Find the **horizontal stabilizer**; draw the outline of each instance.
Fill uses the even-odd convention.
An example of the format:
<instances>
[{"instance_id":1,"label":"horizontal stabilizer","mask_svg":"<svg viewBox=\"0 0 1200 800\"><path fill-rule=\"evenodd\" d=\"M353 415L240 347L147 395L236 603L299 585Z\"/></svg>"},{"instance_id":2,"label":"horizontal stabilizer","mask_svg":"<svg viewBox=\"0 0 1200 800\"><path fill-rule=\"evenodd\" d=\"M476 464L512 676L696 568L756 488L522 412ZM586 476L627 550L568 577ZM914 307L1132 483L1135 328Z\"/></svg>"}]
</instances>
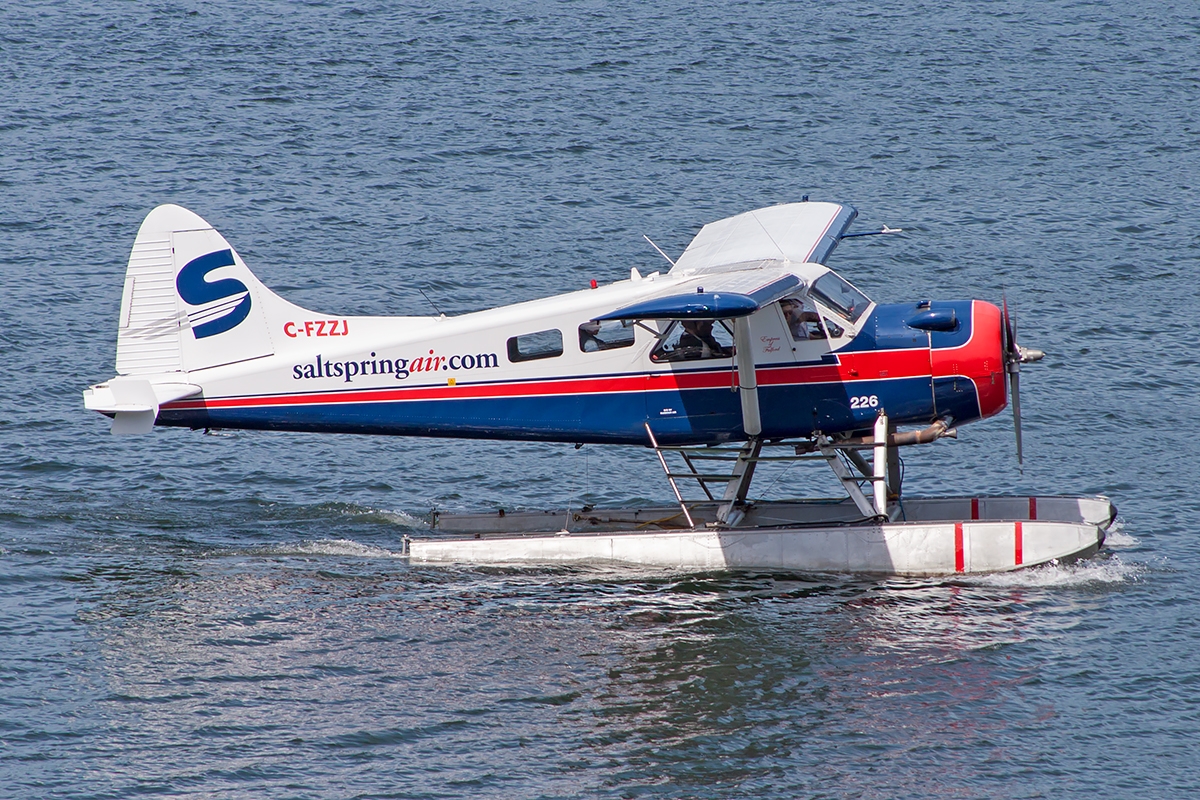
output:
<instances>
[{"instance_id":1,"label":"horizontal stabilizer","mask_svg":"<svg viewBox=\"0 0 1200 800\"><path fill-rule=\"evenodd\" d=\"M112 434L142 433L151 431L161 405L201 393L201 386L179 382L177 378L157 384L144 376L132 377L119 377L92 387L84 392L85 408L113 415Z\"/></svg>"},{"instance_id":2,"label":"horizontal stabilizer","mask_svg":"<svg viewBox=\"0 0 1200 800\"><path fill-rule=\"evenodd\" d=\"M717 291L705 291L706 286L697 286L695 292L669 295L639 302L595 318L597 321L612 320L689 319L724 319L748 316L761 308L794 292L804 284L795 274L757 270L749 273L728 273L706 280L707 287Z\"/></svg>"}]
</instances>

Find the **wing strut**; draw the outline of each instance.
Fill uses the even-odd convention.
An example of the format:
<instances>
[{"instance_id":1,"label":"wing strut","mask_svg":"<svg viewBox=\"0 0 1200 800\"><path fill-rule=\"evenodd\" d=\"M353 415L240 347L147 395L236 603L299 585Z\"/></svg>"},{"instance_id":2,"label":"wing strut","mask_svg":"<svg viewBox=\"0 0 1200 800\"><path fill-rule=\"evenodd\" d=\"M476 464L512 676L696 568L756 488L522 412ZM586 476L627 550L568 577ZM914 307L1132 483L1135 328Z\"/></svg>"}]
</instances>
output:
<instances>
[{"instance_id":1,"label":"wing strut","mask_svg":"<svg viewBox=\"0 0 1200 800\"><path fill-rule=\"evenodd\" d=\"M748 318L742 317L734 320L735 363L737 367L743 426L745 432L750 438L755 438L761 433L762 428L757 386L756 373Z\"/></svg>"}]
</instances>

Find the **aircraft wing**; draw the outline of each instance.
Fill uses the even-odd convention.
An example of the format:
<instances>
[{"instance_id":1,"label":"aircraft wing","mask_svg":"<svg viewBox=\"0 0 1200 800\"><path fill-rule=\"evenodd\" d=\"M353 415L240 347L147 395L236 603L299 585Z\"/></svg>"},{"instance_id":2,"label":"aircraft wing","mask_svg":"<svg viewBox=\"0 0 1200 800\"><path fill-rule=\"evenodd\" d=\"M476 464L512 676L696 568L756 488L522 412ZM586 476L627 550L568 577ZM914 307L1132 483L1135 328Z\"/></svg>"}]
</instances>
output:
<instances>
[{"instance_id":1,"label":"aircraft wing","mask_svg":"<svg viewBox=\"0 0 1200 800\"><path fill-rule=\"evenodd\" d=\"M857 214L854 207L826 202L801 202L774 206L747 212L705 225L692 241L671 270L671 274L696 274L721 272L743 268L751 262L778 261L797 263L814 262L823 264Z\"/></svg>"},{"instance_id":2,"label":"aircraft wing","mask_svg":"<svg viewBox=\"0 0 1200 800\"><path fill-rule=\"evenodd\" d=\"M778 269L751 269L710 275L670 287L670 293L640 301L595 318L595 320L676 319L724 319L746 316L802 287L805 282L789 271Z\"/></svg>"}]
</instances>

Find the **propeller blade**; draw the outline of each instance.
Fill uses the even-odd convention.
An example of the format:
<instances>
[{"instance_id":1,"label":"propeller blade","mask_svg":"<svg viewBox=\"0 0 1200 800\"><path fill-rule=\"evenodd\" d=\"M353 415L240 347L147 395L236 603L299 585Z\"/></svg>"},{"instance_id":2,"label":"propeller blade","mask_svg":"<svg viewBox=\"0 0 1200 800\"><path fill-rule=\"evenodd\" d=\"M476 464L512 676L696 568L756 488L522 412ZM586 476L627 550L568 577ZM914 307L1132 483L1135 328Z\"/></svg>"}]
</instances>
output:
<instances>
[{"instance_id":1,"label":"propeller blade","mask_svg":"<svg viewBox=\"0 0 1200 800\"><path fill-rule=\"evenodd\" d=\"M1008 360L1013 361L1019 360L1019 353L1016 340L1016 330L1014 321L1010 315L1008 304L1005 296L1002 301L1003 305L1003 322L1002 337L1004 341L1004 348L1005 356Z\"/></svg>"},{"instance_id":2,"label":"propeller blade","mask_svg":"<svg viewBox=\"0 0 1200 800\"><path fill-rule=\"evenodd\" d=\"M1010 351L1010 342L1007 303L1006 299L1003 302L1003 313L1001 330L1002 346L1002 353L1007 363Z\"/></svg>"},{"instance_id":3,"label":"propeller blade","mask_svg":"<svg viewBox=\"0 0 1200 800\"><path fill-rule=\"evenodd\" d=\"M1022 434L1019 392L1019 372L1014 370L1011 374L1011 388L1016 446L1016 451L1019 464L1023 466Z\"/></svg>"},{"instance_id":4,"label":"propeller blade","mask_svg":"<svg viewBox=\"0 0 1200 800\"><path fill-rule=\"evenodd\" d=\"M1009 381L1013 413L1017 455L1019 464L1023 465L1023 457L1019 387L1019 379L1020 365L1023 359L1021 351L1016 339L1015 323L1009 311L1006 296L1003 296L1002 303L1003 312L1002 341L1002 347L1004 355L1006 377Z\"/></svg>"}]
</instances>

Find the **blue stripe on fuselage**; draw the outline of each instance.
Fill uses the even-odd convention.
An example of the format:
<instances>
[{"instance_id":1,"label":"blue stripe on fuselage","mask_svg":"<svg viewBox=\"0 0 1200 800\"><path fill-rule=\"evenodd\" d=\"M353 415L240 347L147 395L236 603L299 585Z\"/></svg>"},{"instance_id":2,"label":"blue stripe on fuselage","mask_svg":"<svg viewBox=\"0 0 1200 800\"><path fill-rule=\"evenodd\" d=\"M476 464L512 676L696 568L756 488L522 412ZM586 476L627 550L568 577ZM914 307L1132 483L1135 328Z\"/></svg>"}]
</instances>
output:
<instances>
[{"instance_id":1,"label":"blue stripe on fuselage","mask_svg":"<svg viewBox=\"0 0 1200 800\"><path fill-rule=\"evenodd\" d=\"M726 388L514 397L254 406L183 411L163 409L158 424L178 426L545 441L632 444L647 443L643 423L648 420L662 443L714 443L743 439L739 394ZM764 436L772 438L806 437L818 430L829 432L869 429L879 408L884 408L896 424L923 424L932 421L929 378L916 378L759 387ZM977 404L973 383L960 380L957 389L947 390L946 408ZM876 398L871 402L854 403L851 398Z\"/></svg>"}]
</instances>

